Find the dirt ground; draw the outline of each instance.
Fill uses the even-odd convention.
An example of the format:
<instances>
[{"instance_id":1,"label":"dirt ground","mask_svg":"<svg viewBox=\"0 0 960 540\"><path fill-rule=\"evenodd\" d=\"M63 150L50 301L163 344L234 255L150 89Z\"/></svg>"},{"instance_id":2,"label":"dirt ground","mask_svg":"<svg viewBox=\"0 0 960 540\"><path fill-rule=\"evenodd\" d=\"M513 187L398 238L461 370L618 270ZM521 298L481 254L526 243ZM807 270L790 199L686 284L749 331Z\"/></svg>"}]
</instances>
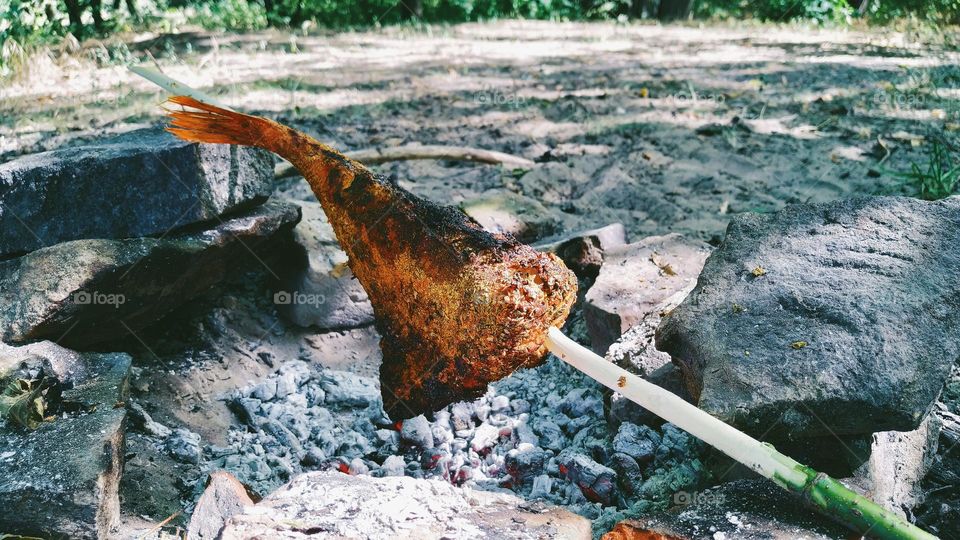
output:
<instances>
[{"instance_id":1,"label":"dirt ground","mask_svg":"<svg viewBox=\"0 0 960 540\"><path fill-rule=\"evenodd\" d=\"M771 27L744 28L506 22L494 24L302 36L272 32L239 35L189 34L139 37L126 43L131 56L159 65L167 74L216 94L227 104L289 122L344 150L412 143L467 145L519 154L545 164L521 179L501 174L497 168L454 163L408 162L381 167L416 192L445 202L462 200L486 189L504 187L538 199L564 216L568 228L597 226L620 220L633 236L679 231L717 241L731 213L775 210L791 202L822 201L889 190L898 181L887 172L908 169L911 161L925 167L931 139L954 145L960 115L960 53L909 40L909 36L881 30L867 33ZM57 60L39 56L25 75L0 90L0 158L78 142L158 121L161 93L117 64L98 68L81 53Z\"/></svg>"},{"instance_id":2,"label":"dirt ground","mask_svg":"<svg viewBox=\"0 0 960 540\"><path fill-rule=\"evenodd\" d=\"M132 36L124 43L132 56L194 86L205 89L233 108L264 114L302 129L342 150L410 144L464 145L516 154L539 162L526 175L471 163L414 161L379 166L411 191L444 203L461 202L493 189L507 189L540 201L567 232L623 222L631 240L674 231L718 243L731 214L749 211L770 212L790 204L906 190L892 174L916 163L925 169L934 140L955 150L960 126L960 53L912 41L908 36L886 31L862 33L765 26L748 28L506 22L492 24L311 35L270 32L236 35L192 34ZM207 443L220 444L231 418L221 396L269 372L275 361L300 357L328 366L374 374L379 357L372 328L322 334L289 328L268 304L268 283L239 281L185 307L158 329L118 341L117 349L136 353L133 392L159 421L197 431ZM160 122L162 93L116 64L99 65L88 58L100 45L88 45L80 54L38 56L24 75L0 88L0 162L20 154L70 145ZM183 491L193 489L196 471L175 471L135 433L130 437L122 495L129 526L143 530L178 510ZM285 195L309 197L299 183L280 185Z\"/></svg>"}]
</instances>

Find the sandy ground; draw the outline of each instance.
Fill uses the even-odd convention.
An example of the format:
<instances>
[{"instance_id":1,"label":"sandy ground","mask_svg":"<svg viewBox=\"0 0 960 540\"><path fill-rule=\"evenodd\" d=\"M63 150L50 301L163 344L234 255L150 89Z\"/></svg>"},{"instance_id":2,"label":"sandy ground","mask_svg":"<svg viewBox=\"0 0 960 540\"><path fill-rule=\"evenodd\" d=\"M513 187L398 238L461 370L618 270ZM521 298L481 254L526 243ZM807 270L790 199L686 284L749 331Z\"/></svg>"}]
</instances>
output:
<instances>
[{"instance_id":1,"label":"sandy ground","mask_svg":"<svg viewBox=\"0 0 960 540\"><path fill-rule=\"evenodd\" d=\"M960 117L960 54L912 42L906 36L888 32L861 33L761 27L743 29L504 22L496 24L303 36L272 32L240 35L137 36L126 41L133 55L151 65L150 54L167 74L218 95L224 103L292 124L344 150L415 143L472 146L520 155L540 162L535 170L520 176L493 166L446 162L400 162L379 167L413 192L447 203L469 199L491 189L507 189L538 200L570 231L623 222L631 239L676 231L717 243L732 213L777 210L786 204L898 191L890 171L926 163L933 139L955 148ZM231 416L219 397L270 372L273 363L300 356L331 367L374 374L379 360L375 333L368 328L327 335L289 327L269 305L269 282L261 276L216 290L170 317L159 328L118 341L115 349L135 352L134 397L157 405L149 408L158 420L199 432L206 443L221 443ZM60 58L38 57L22 77L0 87L0 160L157 123L162 94L118 65L99 66L86 58L88 51ZM122 496L129 527L142 531L177 511L199 472L171 464L135 434L131 434ZM295 196L304 186L285 182L280 188Z\"/></svg>"},{"instance_id":2,"label":"sandy ground","mask_svg":"<svg viewBox=\"0 0 960 540\"><path fill-rule=\"evenodd\" d=\"M165 73L216 93L229 105L266 114L301 127L344 150L409 143L462 144L514 153L548 163L521 179L501 175L495 167L417 162L382 167L417 192L446 202L501 186L539 199L564 217L570 229L621 221L634 236L677 231L717 240L733 212L775 210L788 203L826 200L881 191L897 182L883 171L907 169L912 161L925 166L930 139L957 140L960 54L909 41L907 36L885 31L866 33L764 27L745 29L506 22L493 25L466 25L415 32L408 29L312 36L282 34L143 36L127 44L137 58L156 57ZM54 62L41 56L25 76L0 90L0 157L67 144L157 121L160 93L119 66L96 67L81 54Z\"/></svg>"}]
</instances>

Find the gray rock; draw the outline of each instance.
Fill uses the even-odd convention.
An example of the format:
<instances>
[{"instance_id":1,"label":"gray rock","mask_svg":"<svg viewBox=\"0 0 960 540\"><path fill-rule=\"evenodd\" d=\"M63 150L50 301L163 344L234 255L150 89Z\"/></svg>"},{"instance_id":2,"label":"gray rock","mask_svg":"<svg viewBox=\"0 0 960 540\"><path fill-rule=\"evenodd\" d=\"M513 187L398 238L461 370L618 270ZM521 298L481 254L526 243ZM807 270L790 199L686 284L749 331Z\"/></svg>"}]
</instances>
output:
<instances>
[{"instance_id":1,"label":"gray rock","mask_svg":"<svg viewBox=\"0 0 960 540\"><path fill-rule=\"evenodd\" d=\"M268 203L202 231L185 232L158 238L140 238L120 240L76 240L41 249L21 257L0 262L0 339L14 343L50 337L68 345L81 345L123 337L149 324L237 270L240 265L264 261L274 235L293 226L299 218L298 207L277 203ZM251 252L260 254L252 258Z\"/></svg>"},{"instance_id":2,"label":"gray rock","mask_svg":"<svg viewBox=\"0 0 960 540\"><path fill-rule=\"evenodd\" d=\"M510 191L501 189L492 189L475 198L461 203L462 210L481 225L485 229L491 232L511 235L523 242L530 242L558 233L561 228L561 221L538 201Z\"/></svg>"},{"instance_id":3,"label":"gray rock","mask_svg":"<svg viewBox=\"0 0 960 540\"><path fill-rule=\"evenodd\" d=\"M434 447L434 439L430 425L424 415L419 416L405 420L403 422L400 433L401 440L409 444L422 449L429 449Z\"/></svg>"},{"instance_id":4,"label":"gray rock","mask_svg":"<svg viewBox=\"0 0 960 540\"><path fill-rule=\"evenodd\" d=\"M68 148L26 156L0 165L0 257L24 253L77 239L114 239L167 234L170 230L208 220L267 198L272 191L273 159L268 152L254 148L190 143L180 140L157 127L132 132L88 146Z\"/></svg>"},{"instance_id":5,"label":"gray rock","mask_svg":"<svg viewBox=\"0 0 960 540\"><path fill-rule=\"evenodd\" d=\"M443 480L425 480L406 477L385 477L353 476L335 472L311 472L299 476L257 504L230 518L222 532L221 539L271 538L279 540L303 538L305 534L325 534L348 538L385 538L438 540L442 538L479 538L502 539L539 538L587 540L591 538L590 521L565 510L539 504L534 507L512 495L460 489Z\"/></svg>"},{"instance_id":6,"label":"gray rock","mask_svg":"<svg viewBox=\"0 0 960 540\"><path fill-rule=\"evenodd\" d=\"M583 454L575 453L561 455L558 460L561 472L576 485L587 499L592 502L599 502L606 505L613 504L616 493L616 486L617 475L615 471L596 462Z\"/></svg>"},{"instance_id":7,"label":"gray rock","mask_svg":"<svg viewBox=\"0 0 960 540\"><path fill-rule=\"evenodd\" d=\"M629 455L641 465L652 461L661 442L661 438L659 434L649 427L636 425L625 421L620 426L618 431L613 440L613 451Z\"/></svg>"},{"instance_id":8,"label":"gray rock","mask_svg":"<svg viewBox=\"0 0 960 540\"><path fill-rule=\"evenodd\" d=\"M24 366L39 366L36 374L54 379L62 392L61 397L48 400L48 413L56 416L55 420L42 422L35 430L27 431L8 422L0 426L0 499L4 508L0 515L0 532L48 538L92 539L108 537L119 522L120 512L118 490L123 464L125 407L115 405L126 400L131 359L127 354L77 353L46 342L19 347L0 346L0 383L5 389L10 378L22 378Z\"/></svg>"},{"instance_id":9,"label":"gray rock","mask_svg":"<svg viewBox=\"0 0 960 540\"><path fill-rule=\"evenodd\" d=\"M183 428L176 428L168 439L163 443L167 450L175 459L184 463L199 464L202 456L201 440L200 435Z\"/></svg>"},{"instance_id":10,"label":"gray rock","mask_svg":"<svg viewBox=\"0 0 960 540\"><path fill-rule=\"evenodd\" d=\"M601 228L576 233L554 240L549 240L533 246L539 250L557 254L565 264L569 268L581 279L596 279L604 259L604 252L624 245L628 242L623 224L615 223Z\"/></svg>"},{"instance_id":11,"label":"gray rock","mask_svg":"<svg viewBox=\"0 0 960 540\"><path fill-rule=\"evenodd\" d=\"M709 245L699 241L688 240L676 233L664 236L655 236L605 252L604 261L596 280L586 294L583 312L592 347L598 354L603 354L622 334L649 314L657 312L675 295L683 295L696 284L697 277L711 249Z\"/></svg>"},{"instance_id":12,"label":"gray rock","mask_svg":"<svg viewBox=\"0 0 960 540\"><path fill-rule=\"evenodd\" d=\"M188 528L187 537L197 540L213 540L217 539L227 519L232 516L242 512L245 507L252 506L254 502L247 493L245 487L232 475L224 471L214 471L209 476L205 490L195 506Z\"/></svg>"},{"instance_id":13,"label":"gray rock","mask_svg":"<svg viewBox=\"0 0 960 540\"><path fill-rule=\"evenodd\" d=\"M351 328L370 324L374 321L373 310L366 293L347 265L348 256L343 252L320 204L315 202L296 202L302 208L303 218L292 233L298 249L292 261L282 269L280 291L274 296L279 311L298 326L335 330Z\"/></svg>"},{"instance_id":14,"label":"gray rock","mask_svg":"<svg viewBox=\"0 0 960 540\"><path fill-rule=\"evenodd\" d=\"M688 386L702 409L746 431L773 441L916 429L932 405L960 351L956 330L960 325L960 283L954 277L960 270L960 197L933 202L893 197L844 200L827 204L791 206L774 214L735 216L723 244L708 260L694 292L661 323L656 346L670 353L683 370Z\"/></svg>"}]
</instances>

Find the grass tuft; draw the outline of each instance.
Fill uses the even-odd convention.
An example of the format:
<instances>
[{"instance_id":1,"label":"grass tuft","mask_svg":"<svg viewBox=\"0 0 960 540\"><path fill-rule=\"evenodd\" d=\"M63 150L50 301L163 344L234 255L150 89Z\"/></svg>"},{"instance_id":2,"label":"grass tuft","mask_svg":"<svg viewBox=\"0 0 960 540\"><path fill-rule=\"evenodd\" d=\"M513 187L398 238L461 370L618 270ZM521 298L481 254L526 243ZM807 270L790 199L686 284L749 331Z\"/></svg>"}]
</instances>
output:
<instances>
[{"instance_id":1,"label":"grass tuft","mask_svg":"<svg viewBox=\"0 0 960 540\"><path fill-rule=\"evenodd\" d=\"M908 190L912 196L927 200L939 200L955 194L960 183L960 163L951 153L947 146L935 139L932 143L932 148L925 168L912 162L909 171L896 171L888 173L902 181L900 187Z\"/></svg>"}]
</instances>

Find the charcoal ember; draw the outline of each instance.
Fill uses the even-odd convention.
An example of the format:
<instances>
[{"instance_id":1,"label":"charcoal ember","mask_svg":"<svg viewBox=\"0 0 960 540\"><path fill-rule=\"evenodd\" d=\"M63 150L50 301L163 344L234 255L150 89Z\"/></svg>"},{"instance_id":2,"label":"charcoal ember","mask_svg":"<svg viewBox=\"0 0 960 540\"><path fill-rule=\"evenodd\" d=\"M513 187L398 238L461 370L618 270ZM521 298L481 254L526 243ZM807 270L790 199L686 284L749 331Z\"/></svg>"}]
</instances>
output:
<instances>
[{"instance_id":1,"label":"charcoal ember","mask_svg":"<svg viewBox=\"0 0 960 540\"><path fill-rule=\"evenodd\" d=\"M577 453L572 453L563 455L559 461L559 468L561 473L578 487L586 499L592 502L599 502L605 505L613 504L616 494L616 488L617 474L614 470L600 464L585 455Z\"/></svg>"},{"instance_id":2,"label":"charcoal ember","mask_svg":"<svg viewBox=\"0 0 960 540\"><path fill-rule=\"evenodd\" d=\"M613 450L631 457L639 463L644 464L653 460L661 443L661 436L648 426L640 426L627 422L623 422L613 440Z\"/></svg>"},{"instance_id":3,"label":"charcoal ember","mask_svg":"<svg viewBox=\"0 0 960 540\"><path fill-rule=\"evenodd\" d=\"M470 445L473 450L478 453L486 450L494 446L500 438L500 429L493 425L484 423L477 428Z\"/></svg>"},{"instance_id":4,"label":"charcoal ember","mask_svg":"<svg viewBox=\"0 0 960 540\"><path fill-rule=\"evenodd\" d=\"M313 446L308 449L301 461L304 466L311 467L316 467L322 464L328 457L320 448Z\"/></svg>"},{"instance_id":5,"label":"charcoal ember","mask_svg":"<svg viewBox=\"0 0 960 540\"><path fill-rule=\"evenodd\" d=\"M383 476L404 476L406 465L405 461L401 456L391 455L382 463L380 470Z\"/></svg>"},{"instance_id":6,"label":"charcoal ember","mask_svg":"<svg viewBox=\"0 0 960 540\"><path fill-rule=\"evenodd\" d=\"M536 476L542 474L548 457L547 453L543 449L529 445L521 445L524 447L511 450L506 454L505 463L506 472L512 477L517 485L525 486L531 484Z\"/></svg>"},{"instance_id":7,"label":"charcoal ember","mask_svg":"<svg viewBox=\"0 0 960 540\"><path fill-rule=\"evenodd\" d=\"M374 380L351 373L331 370L324 373L321 380L321 387L325 393L325 400L327 404L349 407L366 407L380 402L380 391L377 384Z\"/></svg>"},{"instance_id":8,"label":"charcoal ember","mask_svg":"<svg viewBox=\"0 0 960 540\"><path fill-rule=\"evenodd\" d=\"M440 476L445 477L449 471L451 460L449 452L433 449L422 453L420 461L420 465L423 470Z\"/></svg>"},{"instance_id":9,"label":"charcoal ember","mask_svg":"<svg viewBox=\"0 0 960 540\"><path fill-rule=\"evenodd\" d=\"M246 397L240 397L230 401L228 405L240 421L244 424L251 427L256 427L259 423L259 412L261 401L257 399Z\"/></svg>"},{"instance_id":10,"label":"charcoal ember","mask_svg":"<svg viewBox=\"0 0 960 540\"><path fill-rule=\"evenodd\" d=\"M558 424L551 420L548 419L539 421L535 424L534 428L539 436L542 447L558 451L562 450L565 445L566 438L562 430Z\"/></svg>"},{"instance_id":11,"label":"charcoal ember","mask_svg":"<svg viewBox=\"0 0 960 540\"><path fill-rule=\"evenodd\" d=\"M349 458L362 457L373 453L373 449L367 438L361 434L354 431L347 431L339 438L340 444L337 450L337 454Z\"/></svg>"},{"instance_id":12,"label":"charcoal ember","mask_svg":"<svg viewBox=\"0 0 960 540\"><path fill-rule=\"evenodd\" d=\"M264 432L272 437L272 442L281 452L286 450L295 455L302 455L302 447L297 437L280 422L272 419L267 419L260 425Z\"/></svg>"},{"instance_id":13,"label":"charcoal ember","mask_svg":"<svg viewBox=\"0 0 960 540\"><path fill-rule=\"evenodd\" d=\"M618 485L623 490L626 495L631 496L639 493L643 483L643 477L641 468L637 461L629 455L618 452L612 455L610 463L613 470L617 473Z\"/></svg>"},{"instance_id":14,"label":"charcoal ember","mask_svg":"<svg viewBox=\"0 0 960 540\"><path fill-rule=\"evenodd\" d=\"M599 391L595 389L581 388L575 388L566 394L559 406L560 411L569 417L574 419L586 416L603 414L603 407L601 395Z\"/></svg>"},{"instance_id":15,"label":"charcoal ember","mask_svg":"<svg viewBox=\"0 0 960 540\"><path fill-rule=\"evenodd\" d=\"M164 443L167 450L176 460L186 463L196 464L200 463L202 451L200 435L183 428L176 428L168 439Z\"/></svg>"},{"instance_id":16,"label":"charcoal ember","mask_svg":"<svg viewBox=\"0 0 960 540\"><path fill-rule=\"evenodd\" d=\"M404 420L400 432L400 437L401 441L413 446L425 449L433 448L434 444L433 435L430 424L423 414L412 418Z\"/></svg>"},{"instance_id":17,"label":"charcoal ember","mask_svg":"<svg viewBox=\"0 0 960 540\"><path fill-rule=\"evenodd\" d=\"M473 409L471 403L459 402L454 404L450 407L451 421L453 427L455 431L465 430L474 427L473 416Z\"/></svg>"}]
</instances>

